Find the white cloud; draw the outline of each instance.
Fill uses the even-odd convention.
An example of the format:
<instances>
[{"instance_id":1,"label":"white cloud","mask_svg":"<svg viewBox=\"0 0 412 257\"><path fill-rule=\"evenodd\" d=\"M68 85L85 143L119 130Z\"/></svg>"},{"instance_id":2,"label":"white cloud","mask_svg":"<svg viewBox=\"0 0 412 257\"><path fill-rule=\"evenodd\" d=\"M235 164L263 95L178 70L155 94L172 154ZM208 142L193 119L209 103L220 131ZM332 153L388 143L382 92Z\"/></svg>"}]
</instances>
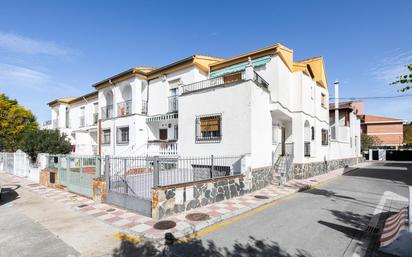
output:
<instances>
[{"instance_id":1,"label":"white cloud","mask_svg":"<svg viewBox=\"0 0 412 257\"><path fill-rule=\"evenodd\" d=\"M46 84L50 81L50 76L45 73L38 71L25 67L8 64L0 63L0 83L4 86L13 86L26 87L40 89L39 86L41 87Z\"/></svg>"},{"instance_id":2,"label":"white cloud","mask_svg":"<svg viewBox=\"0 0 412 257\"><path fill-rule=\"evenodd\" d=\"M66 57L71 56L77 54L76 52L68 48L60 46L53 42L44 41L30 38L26 37L16 34L6 33L0 32L0 48L10 52L33 55L45 55Z\"/></svg>"},{"instance_id":3,"label":"white cloud","mask_svg":"<svg viewBox=\"0 0 412 257\"><path fill-rule=\"evenodd\" d=\"M408 70L405 66L412 63L412 51L402 51L398 49L393 51L386 54L386 56L380 56L378 61L376 61L370 70L370 74L372 75L372 78L378 81L382 81L386 84L396 80L399 76L404 74L408 72Z\"/></svg>"}]
</instances>

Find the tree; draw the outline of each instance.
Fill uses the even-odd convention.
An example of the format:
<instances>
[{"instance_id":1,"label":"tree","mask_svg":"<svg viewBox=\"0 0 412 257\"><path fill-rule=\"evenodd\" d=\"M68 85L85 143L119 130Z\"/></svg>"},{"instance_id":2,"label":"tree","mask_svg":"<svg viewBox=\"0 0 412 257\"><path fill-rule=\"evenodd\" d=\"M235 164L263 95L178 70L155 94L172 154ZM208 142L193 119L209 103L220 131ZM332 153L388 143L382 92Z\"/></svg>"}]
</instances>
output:
<instances>
[{"instance_id":1,"label":"tree","mask_svg":"<svg viewBox=\"0 0 412 257\"><path fill-rule=\"evenodd\" d=\"M29 155L32 161L35 162L38 154L40 153L59 154L65 154L70 153L71 149L71 145L66 136L61 134L58 130L31 130L24 134L20 145L20 149Z\"/></svg>"},{"instance_id":2,"label":"tree","mask_svg":"<svg viewBox=\"0 0 412 257\"><path fill-rule=\"evenodd\" d=\"M376 136L372 136L365 134L361 134L361 149L364 151L366 151L372 148L373 148L378 145L381 144L381 140L377 137Z\"/></svg>"},{"instance_id":3,"label":"tree","mask_svg":"<svg viewBox=\"0 0 412 257\"><path fill-rule=\"evenodd\" d=\"M395 81L389 84L393 85L400 84L404 86L397 91L404 92L411 89L412 87L412 64L408 64L410 65L407 65L408 71L409 69L409 74L401 75L398 80Z\"/></svg>"},{"instance_id":4,"label":"tree","mask_svg":"<svg viewBox=\"0 0 412 257\"><path fill-rule=\"evenodd\" d=\"M16 151L23 135L27 132L32 131L38 129L38 125L36 121L35 117L31 111L26 109L22 106L18 104L16 100L11 99L4 94L0 94L0 151Z\"/></svg>"},{"instance_id":5,"label":"tree","mask_svg":"<svg viewBox=\"0 0 412 257\"><path fill-rule=\"evenodd\" d=\"M408 145L412 145L412 122L408 124L405 124L403 127L403 134L404 144Z\"/></svg>"}]
</instances>

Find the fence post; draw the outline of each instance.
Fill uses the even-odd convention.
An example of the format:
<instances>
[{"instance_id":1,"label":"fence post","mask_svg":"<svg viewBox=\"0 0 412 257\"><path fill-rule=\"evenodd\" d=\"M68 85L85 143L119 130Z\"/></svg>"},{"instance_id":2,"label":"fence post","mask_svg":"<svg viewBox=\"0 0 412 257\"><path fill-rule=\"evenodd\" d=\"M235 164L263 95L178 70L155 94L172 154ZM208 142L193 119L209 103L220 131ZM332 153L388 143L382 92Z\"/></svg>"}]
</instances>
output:
<instances>
[{"instance_id":1,"label":"fence post","mask_svg":"<svg viewBox=\"0 0 412 257\"><path fill-rule=\"evenodd\" d=\"M154 156L153 161L154 159L153 164L154 168L153 175L153 187L155 187L159 186L159 158L158 156Z\"/></svg>"},{"instance_id":2,"label":"fence post","mask_svg":"<svg viewBox=\"0 0 412 257\"><path fill-rule=\"evenodd\" d=\"M124 162L124 182L126 187L125 188L125 193L128 194L128 188L129 186L127 180L127 160L125 157Z\"/></svg>"},{"instance_id":3,"label":"fence post","mask_svg":"<svg viewBox=\"0 0 412 257\"><path fill-rule=\"evenodd\" d=\"M210 178L213 178L214 162L214 155L211 155L211 167L210 174Z\"/></svg>"},{"instance_id":4,"label":"fence post","mask_svg":"<svg viewBox=\"0 0 412 257\"><path fill-rule=\"evenodd\" d=\"M107 155L105 156L104 167L104 173L106 180L106 182L107 190L111 189L110 188L110 168L109 159L109 155Z\"/></svg>"}]
</instances>

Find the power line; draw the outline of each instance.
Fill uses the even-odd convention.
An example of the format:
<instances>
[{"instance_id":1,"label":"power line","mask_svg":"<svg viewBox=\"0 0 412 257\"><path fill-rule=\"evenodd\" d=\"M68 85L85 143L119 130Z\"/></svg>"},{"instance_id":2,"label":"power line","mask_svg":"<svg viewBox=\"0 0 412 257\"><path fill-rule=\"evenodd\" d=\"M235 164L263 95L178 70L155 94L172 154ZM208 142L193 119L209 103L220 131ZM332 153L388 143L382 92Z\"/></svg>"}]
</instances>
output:
<instances>
[{"instance_id":1,"label":"power line","mask_svg":"<svg viewBox=\"0 0 412 257\"><path fill-rule=\"evenodd\" d=\"M400 98L411 97L412 95L412 94L403 94L405 95L388 96L376 96L358 97L347 97L337 98L340 100L355 100L376 99L387 99ZM328 98L331 100L336 99L333 97Z\"/></svg>"}]
</instances>

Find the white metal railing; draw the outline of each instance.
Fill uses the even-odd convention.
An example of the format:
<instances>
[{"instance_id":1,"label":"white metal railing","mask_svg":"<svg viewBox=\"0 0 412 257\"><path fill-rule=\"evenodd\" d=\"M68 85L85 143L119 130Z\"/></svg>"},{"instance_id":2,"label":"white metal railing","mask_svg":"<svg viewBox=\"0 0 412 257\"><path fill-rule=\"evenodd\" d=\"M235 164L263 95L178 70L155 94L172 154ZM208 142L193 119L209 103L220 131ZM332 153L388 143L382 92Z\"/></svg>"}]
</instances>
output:
<instances>
[{"instance_id":1,"label":"white metal railing","mask_svg":"<svg viewBox=\"0 0 412 257\"><path fill-rule=\"evenodd\" d=\"M118 116L125 116L131 114L132 110L132 101L130 100L125 101L120 103L118 103Z\"/></svg>"},{"instance_id":2,"label":"white metal railing","mask_svg":"<svg viewBox=\"0 0 412 257\"><path fill-rule=\"evenodd\" d=\"M106 119L113 118L113 105L108 105L106 106L101 108L102 115L102 119Z\"/></svg>"},{"instance_id":3,"label":"white metal railing","mask_svg":"<svg viewBox=\"0 0 412 257\"><path fill-rule=\"evenodd\" d=\"M161 141L155 142L153 141L148 143L148 151L147 149L148 154L153 155L157 155L155 154L162 155L174 155L178 154L178 149L177 142L159 142Z\"/></svg>"},{"instance_id":4,"label":"white metal railing","mask_svg":"<svg viewBox=\"0 0 412 257\"><path fill-rule=\"evenodd\" d=\"M246 79L245 72L241 71L242 72L238 72L225 75L214 78L201 81L182 86L182 93L185 93L209 88L220 85L227 84L239 81L243 81Z\"/></svg>"}]
</instances>

